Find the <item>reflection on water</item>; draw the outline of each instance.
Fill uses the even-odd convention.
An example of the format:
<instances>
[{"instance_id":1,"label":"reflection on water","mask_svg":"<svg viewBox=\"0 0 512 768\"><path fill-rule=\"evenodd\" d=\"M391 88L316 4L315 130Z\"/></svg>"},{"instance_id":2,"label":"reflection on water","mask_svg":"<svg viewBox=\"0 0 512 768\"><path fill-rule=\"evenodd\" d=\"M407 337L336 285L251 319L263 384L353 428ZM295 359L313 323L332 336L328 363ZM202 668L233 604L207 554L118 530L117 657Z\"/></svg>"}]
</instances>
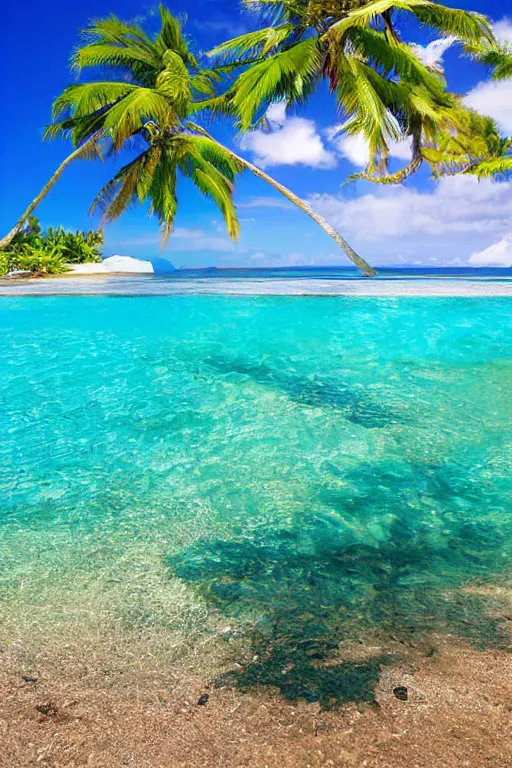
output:
<instances>
[{"instance_id":1,"label":"reflection on water","mask_svg":"<svg viewBox=\"0 0 512 768\"><path fill-rule=\"evenodd\" d=\"M222 679L239 686L273 685L289 698L303 697L329 707L348 700L371 701L380 670L394 658L380 649L359 660L344 659L337 650L349 643L432 648L437 634L450 635L481 647L508 644L500 596L485 586L510 583L512 560L512 309L508 299L463 299L331 300L279 298L162 297L115 300L111 298L11 300L0 303L4 328L2 409L0 571L6 611L21 623L37 601L43 601L47 635L65 622L62 600L105 606L131 632L166 630L172 611L165 599L177 579L192 590L182 594L223 617L251 651L241 670Z\"/></svg>"}]
</instances>

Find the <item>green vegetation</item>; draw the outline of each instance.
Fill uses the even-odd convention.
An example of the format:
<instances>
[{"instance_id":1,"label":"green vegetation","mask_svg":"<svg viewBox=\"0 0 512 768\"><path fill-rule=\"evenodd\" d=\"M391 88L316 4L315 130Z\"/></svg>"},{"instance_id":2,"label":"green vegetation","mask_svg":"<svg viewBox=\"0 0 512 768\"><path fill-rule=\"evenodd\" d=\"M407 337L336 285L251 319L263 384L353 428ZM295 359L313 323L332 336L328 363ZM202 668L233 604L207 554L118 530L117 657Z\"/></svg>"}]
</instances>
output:
<instances>
[{"instance_id":1,"label":"green vegetation","mask_svg":"<svg viewBox=\"0 0 512 768\"><path fill-rule=\"evenodd\" d=\"M45 138L70 138L75 150L64 162L22 216L24 221L59 177L64 167L75 157L101 157L105 152L111 158L142 143L144 150L119 170L97 195L90 211L101 211L103 224L111 222L133 204L149 204L151 214L156 215L161 226L163 243L170 237L178 204L176 185L179 174L190 180L202 194L212 199L223 215L231 239L238 238L239 226L233 198L235 176L246 168L270 184L319 224L365 275L375 275L375 270L353 251L349 244L306 203L263 171L217 142L196 120L231 111L226 101L215 95L223 80L222 70L201 69L182 30L181 22L160 5L161 29L152 39L138 25L128 24L113 16L93 22L84 34L86 42L73 53L72 66L78 73L87 70L87 81L68 86L55 101L53 111L55 122L45 131ZM21 225L21 219L0 243L0 249L7 247Z\"/></svg>"},{"instance_id":2,"label":"green vegetation","mask_svg":"<svg viewBox=\"0 0 512 768\"><path fill-rule=\"evenodd\" d=\"M56 228L50 227L43 233L37 218L31 216L23 228L13 239L8 249L0 253L0 275L4 275L12 271L18 270L40 276L52 274L60 274L67 271L66 264L77 264L101 261L101 247L103 243L103 235L102 231L75 232L67 231L61 226Z\"/></svg>"},{"instance_id":3,"label":"green vegetation","mask_svg":"<svg viewBox=\"0 0 512 768\"><path fill-rule=\"evenodd\" d=\"M506 47L500 47L494 38L489 21L481 14L446 7L428 0L385 0L334 2L330 0L245 0L245 7L259 11L271 25L232 39L216 47L210 54L214 61L240 73L223 97L238 116L241 130L249 130L262 120L269 105L278 100L285 101L289 107L302 105L324 79L327 83L343 120L339 132L363 136L368 144L369 162L364 172L354 177L382 183L399 183L417 171L424 162L430 163L435 175L456 164L462 172L475 168L477 163L494 155L495 146L485 147L485 133L480 133L478 120L473 119L471 137L476 147L467 146L469 136L467 129L471 116L458 95L449 92L441 70L421 62L415 47L401 40L396 23L411 17L442 35L454 37L463 51L491 68L496 78L508 77L512 71L512 55ZM390 143L412 139L412 157L403 169L390 175L388 165ZM442 147L462 133L466 136L466 152L441 162ZM481 166L482 174L492 169ZM493 122L494 134L499 131Z\"/></svg>"},{"instance_id":4,"label":"green vegetation","mask_svg":"<svg viewBox=\"0 0 512 768\"><path fill-rule=\"evenodd\" d=\"M142 151L121 168L97 195L90 212L101 211L103 225L114 220L133 204L146 204L161 224L163 244L171 234L178 205L176 187L179 174L188 179L221 210L230 238L237 239L239 227L233 196L235 177L245 169L265 181L310 216L366 275L375 275L374 271L327 222L303 200L246 159L220 144L203 126L214 118L233 119L242 132L266 124L265 113L271 103L285 102L288 108L301 106L324 81L334 97L341 121L338 131L365 137L370 159L364 171L354 177L382 183L402 183L426 162L435 176L463 173L500 177L512 172L511 141L501 136L495 121L466 109L459 95L450 92L440 67L423 63L417 47L402 41L399 31L401 18L423 24L437 34L453 39L464 53L488 68L494 80L512 76L512 50L496 41L486 16L425 0L244 0L245 7L257 11L267 26L224 42L210 52L207 67L196 56L179 20L160 5L160 31L151 37L137 24L124 22L115 16L96 20L84 31L82 43L72 55L72 68L79 75L86 70L86 80L69 85L53 104L54 123L46 129L45 138L69 138L74 148L0 244L0 251L8 246L31 214L73 159L115 157L142 145ZM411 140L411 158L402 169L389 172L390 145L405 140Z\"/></svg>"}]
</instances>

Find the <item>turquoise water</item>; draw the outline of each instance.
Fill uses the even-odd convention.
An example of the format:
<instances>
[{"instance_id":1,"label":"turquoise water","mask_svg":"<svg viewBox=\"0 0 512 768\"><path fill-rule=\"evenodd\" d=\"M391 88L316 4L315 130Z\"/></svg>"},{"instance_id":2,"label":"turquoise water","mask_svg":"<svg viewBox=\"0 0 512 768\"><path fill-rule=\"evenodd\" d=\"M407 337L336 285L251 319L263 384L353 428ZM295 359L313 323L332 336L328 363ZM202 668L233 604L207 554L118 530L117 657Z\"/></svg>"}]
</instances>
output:
<instances>
[{"instance_id":1,"label":"turquoise water","mask_svg":"<svg viewBox=\"0 0 512 768\"><path fill-rule=\"evenodd\" d=\"M507 644L499 596L484 586L510 583L512 564L512 303L510 299L330 298L169 296L2 299L0 498L0 574L5 613L14 625L34 613L57 633L70 619L70 604L88 605L121 623L127 632L163 633L175 620L176 583L184 586L187 596L248 640L254 658L236 678L237 685L276 684L286 696L331 703L371 697L380 666L390 660L378 654L364 662L333 663L339 643L381 640L417 644L423 638L449 634L480 646Z\"/></svg>"}]
</instances>

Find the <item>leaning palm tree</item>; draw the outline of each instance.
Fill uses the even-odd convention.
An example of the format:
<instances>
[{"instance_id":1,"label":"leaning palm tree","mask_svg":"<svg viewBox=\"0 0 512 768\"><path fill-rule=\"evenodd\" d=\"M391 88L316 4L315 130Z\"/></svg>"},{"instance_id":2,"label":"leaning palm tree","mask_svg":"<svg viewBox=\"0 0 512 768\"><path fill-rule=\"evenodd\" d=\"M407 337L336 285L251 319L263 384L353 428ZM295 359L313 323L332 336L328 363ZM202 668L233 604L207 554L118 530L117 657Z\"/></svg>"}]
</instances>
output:
<instances>
[{"instance_id":1,"label":"leaning palm tree","mask_svg":"<svg viewBox=\"0 0 512 768\"><path fill-rule=\"evenodd\" d=\"M131 204L149 202L151 212L158 216L164 241L170 236L177 207L176 180L179 173L192 181L201 192L211 198L222 211L230 237L236 239L239 229L232 193L235 176L245 168L270 184L315 220L338 244L365 275L376 275L374 271L328 223L292 192L251 163L220 144L197 122L202 114L216 114L223 111L223 107L215 96L220 74L200 68L177 19L160 5L161 27L159 33L152 39L137 25L129 25L113 17L93 22L85 34L85 43L73 53L72 66L77 71L88 70L88 81L68 86L54 103L54 122L46 131L45 138L69 137L76 148L72 154L89 153L116 155L127 149L138 149L139 153L118 171L99 193L91 209L101 211L103 224L113 221ZM33 204L0 246L5 247L33 209ZM57 172L57 176L74 157L70 156Z\"/></svg>"},{"instance_id":2,"label":"leaning palm tree","mask_svg":"<svg viewBox=\"0 0 512 768\"><path fill-rule=\"evenodd\" d=\"M238 116L241 130L249 130L256 125L272 102L283 100L290 106L303 104L321 81L326 80L343 118L342 131L363 136L368 144L369 159L364 178L387 177L393 181L400 181L415 172L423 162L422 145L435 143L438 133L457 129L460 118L460 101L447 91L443 74L420 61L415 47L401 41L396 21L405 14L445 35L455 36L466 50L484 45L492 52L496 45L488 20L480 14L449 8L429 0L281 0L244 0L245 7L255 10L268 19L269 25L227 41L210 52L215 61L239 74L225 96ZM412 156L407 166L391 178L388 174L389 143L412 138Z\"/></svg>"}]
</instances>

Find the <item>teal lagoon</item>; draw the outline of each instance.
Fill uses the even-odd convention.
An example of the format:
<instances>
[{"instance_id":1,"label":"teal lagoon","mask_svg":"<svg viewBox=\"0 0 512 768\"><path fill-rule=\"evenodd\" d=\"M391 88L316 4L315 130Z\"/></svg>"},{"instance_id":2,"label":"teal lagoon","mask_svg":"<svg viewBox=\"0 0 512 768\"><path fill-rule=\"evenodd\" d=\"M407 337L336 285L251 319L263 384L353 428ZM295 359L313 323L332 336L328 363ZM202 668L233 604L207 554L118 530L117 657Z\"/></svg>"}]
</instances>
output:
<instances>
[{"instance_id":1,"label":"teal lagoon","mask_svg":"<svg viewBox=\"0 0 512 768\"><path fill-rule=\"evenodd\" d=\"M191 644L209 634L242 639L247 651L237 675L224 677L226 684L276 686L289 698L302 697L328 706L347 700L370 700L381 668L393 660L382 652L358 662L336 663L339 648L350 643L399 643L435 648L435 637L448 636L479 646L508 646L498 585L510 585L512 573L512 301L508 298L248 297L178 296L2 298L0 497L0 585L2 592L2 645L30 645L38 630L64 644L71 624L87 633L93 615L99 632L116 625L129 639L182 632Z\"/></svg>"}]
</instances>

